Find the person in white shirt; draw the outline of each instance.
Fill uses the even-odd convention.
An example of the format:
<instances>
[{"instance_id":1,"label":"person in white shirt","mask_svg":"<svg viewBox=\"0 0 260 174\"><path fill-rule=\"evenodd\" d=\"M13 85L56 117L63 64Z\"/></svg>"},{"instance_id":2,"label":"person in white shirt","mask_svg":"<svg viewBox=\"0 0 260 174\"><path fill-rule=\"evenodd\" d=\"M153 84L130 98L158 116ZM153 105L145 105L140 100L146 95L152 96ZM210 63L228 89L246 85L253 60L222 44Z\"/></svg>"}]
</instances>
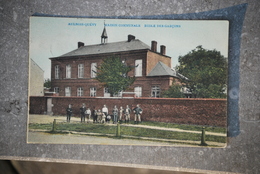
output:
<instances>
[{"instance_id":1,"label":"person in white shirt","mask_svg":"<svg viewBox=\"0 0 260 174\"><path fill-rule=\"evenodd\" d=\"M108 109L105 104L102 109L102 113L104 113L106 117L108 116ZM107 123L107 118L106 120Z\"/></svg>"},{"instance_id":2,"label":"person in white shirt","mask_svg":"<svg viewBox=\"0 0 260 174\"><path fill-rule=\"evenodd\" d=\"M91 112L90 108L86 108L88 109L85 111L85 113L87 117L87 123L89 123L90 122Z\"/></svg>"}]
</instances>

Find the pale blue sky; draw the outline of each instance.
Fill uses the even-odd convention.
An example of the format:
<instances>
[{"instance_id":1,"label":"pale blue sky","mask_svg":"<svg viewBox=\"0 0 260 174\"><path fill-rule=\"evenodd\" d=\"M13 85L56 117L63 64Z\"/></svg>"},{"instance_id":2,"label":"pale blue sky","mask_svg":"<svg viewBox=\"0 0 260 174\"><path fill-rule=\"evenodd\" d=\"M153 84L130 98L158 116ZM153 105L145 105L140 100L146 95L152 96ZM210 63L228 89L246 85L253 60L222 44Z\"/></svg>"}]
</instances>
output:
<instances>
[{"instance_id":1,"label":"pale blue sky","mask_svg":"<svg viewBox=\"0 0 260 174\"><path fill-rule=\"evenodd\" d=\"M106 26L106 30L108 35L108 42L127 41L127 35L132 34L138 39L150 46L152 40L157 41L157 51L160 51L160 45L166 45L166 55L172 57L172 67L175 67L178 63L178 57L186 54L200 45L209 50L215 49L221 52L226 58L228 54L228 21L204 20L153 20L107 19L72 18L42 17L30 17L30 56L44 71L44 78L50 78L50 70L51 62L48 58L59 56L76 49L78 41L84 42L86 45L97 44L101 43L101 36L104 26L104 20L107 25L113 24L113 26ZM176 25L179 27L157 27L157 25ZM140 25L140 27L126 26L123 24L129 24ZM79 23L82 25L69 25L69 23ZM144 27L150 24L156 27ZM84 26L91 24L94 26Z\"/></svg>"}]
</instances>

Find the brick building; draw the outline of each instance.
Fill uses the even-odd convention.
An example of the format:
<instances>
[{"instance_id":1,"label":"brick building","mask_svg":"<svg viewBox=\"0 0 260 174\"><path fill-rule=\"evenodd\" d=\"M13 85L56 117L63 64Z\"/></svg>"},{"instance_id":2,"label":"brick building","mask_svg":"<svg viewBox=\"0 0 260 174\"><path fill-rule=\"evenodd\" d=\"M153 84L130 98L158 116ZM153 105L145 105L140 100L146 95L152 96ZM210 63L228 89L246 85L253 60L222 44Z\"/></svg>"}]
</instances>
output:
<instances>
[{"instance_id":1,"label":"brick building","mask_svg":"<svg viewBox=\"0 0 260 174\"><path fill-rule=\"evenodd\" d=\"M174 81L179 83L179 77L173 69L171 69L171 57L166 55L166 47L163 45L159 46L161 51L157 52L157 41L151 41L151 47L136 38L132 35L128 35L125 41L109 43L107 43L107 35L106 28L104 28L101 38L101 43L94 45L85 45L81 42L78 42L78 48L61 56L50 58L51 62L51 90L59 94L59 96L80 96L103 97L110 97L110 95L105 88L103 88L99 82L95 79L96 75L94 71L96 71L96 67L99 66L104 58L108 58L113 56L120 57L122 61L128 65L135 66L135 69L129 72L128 76L135 76L136 79L127 92L131 92L135 94L135 97L160 97L162 92L170 87Z\"/></svg>"}]
</instances>

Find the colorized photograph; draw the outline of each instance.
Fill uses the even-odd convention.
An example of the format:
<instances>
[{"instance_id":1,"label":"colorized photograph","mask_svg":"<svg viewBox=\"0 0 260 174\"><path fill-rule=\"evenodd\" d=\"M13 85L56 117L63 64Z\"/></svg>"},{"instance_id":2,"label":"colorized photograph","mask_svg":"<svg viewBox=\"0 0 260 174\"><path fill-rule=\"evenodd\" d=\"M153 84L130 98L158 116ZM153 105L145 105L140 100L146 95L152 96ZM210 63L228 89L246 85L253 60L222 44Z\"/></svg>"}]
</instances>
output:
<instances>
[{"instance_id":1,"label":"colorized photograph","mask_svg":"<svg viewBox=\"0 0 260 174\"><path fill-rule=\"evenodd\" d=\"M229 25L228 20L173 20L89 18L81 18L49 17L31 16L30 21L29 52L29 108L27 132L27 143L40 144L83 144L116 145L167 146L189 146L222 148L226 146L227 136L228 47Z\"/></svg>"}]
</instances>

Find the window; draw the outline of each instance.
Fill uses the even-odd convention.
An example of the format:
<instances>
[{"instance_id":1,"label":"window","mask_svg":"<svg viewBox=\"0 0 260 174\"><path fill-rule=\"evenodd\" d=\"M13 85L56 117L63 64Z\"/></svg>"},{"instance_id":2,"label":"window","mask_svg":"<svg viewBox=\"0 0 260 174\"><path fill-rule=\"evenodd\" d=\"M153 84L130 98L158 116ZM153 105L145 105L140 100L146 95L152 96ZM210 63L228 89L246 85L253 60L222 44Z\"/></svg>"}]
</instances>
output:
<instances>
[{"instance_id":1,"label":"window","mask_svg":"<svg viewBox=\"0 0 260 174\"><path fill-rule=\"evenodd\" d=\"M96 87L91 87L90 90L90 95L91 97L95 97L96 95Z\"/></svg>"},{"instance_id":2,"label":"window","mask_svg":"<svg viewBox=\"0 0 260 174\"><path fill-rule=\"evenodd\" d=\"M160 87L158 86L152 86L151 95L151 96L156 98L160 97Z\"/></svg>"},{"instance_id":3,"label":"window","mask_svg":"<svg viewBox=\"0 0 260 174\"><path fill-rule=\"evenodd\" d=\"M110 97L110 93L108 92L108 88L104 88L104 97Z\"/></svg>"},{"instance_id":4,"label":"window","mask_svg":"<svg viewBox=\"0 0 260 174\"><path fill-rule=\"evenodd\" d=\"M54 91L55 93L59 93L59 87L54 87Z\"/></svg>"},{"instance_id":5,"label":"window","mask_svg":"<svg viewBox=\"0 0 260 174\"><path fill-rule=\"evenodd\" d=\"M81 87L77 88L77 96L83 96L83 89L84 88Z\"/></svg>"},{"instance_id":6,"label":"window","mask_svg":"<svg viewBox=\"0 0 260 174\"><path fill-rule=\"evenodd\" d=\"M138 86L134 88L135 96L136 97L142 97L142 87Z\"/></svg>"},{"instance_id":7,"label":"window","mask_svg":"<svg viewBox=\"0 0 260 174\"><path fill-rule=\"evenodd\" d=\"M83 78L84 72L84 65L83 64L79 64L78 67L78 78Z\"/></svg>"},{"instance_id":8,"label":"window","mask_svg":"<svg viewBox=\"0 0 260 174\"><path fill-rule=\"evenodd\" d=\"M59 79L60 70L59 65L56 65L55 68L55 79Z\"/></svg>"},{"instance_id":9,"label":"window","mask_svg":"<svg viewBox=\"0 0 260 174\"><path fill-rule=\"evenodd\" d=\"M118 93L113 95L113 97L122 97L122 95L123 91L119 91Z\"/></svg>"},{"instance_id":10,"label":"window","mask_svg":"<svg viewBox=\"0 0 260 174\"><path fill-rule=\"evenodd\" d=\"M91 78L95 78L96 76L97 67L96 69L97 66L97 63L91 63Z\"/></svg>"},{"instance_id":11,"label":"window","mask_svg":"<svg viewBox=\"0 0 260 174\"><path fill-rule=\"evenodd\" d=\"M69 96L67 97L71 96L71 88L70 87L66 87L65 90L65 96Z\"/></svg>"},{"instance_id":12,"label":"window","mask_svg":"<svg viewBox=\"0 0 260 174\"><path fill-rule=\"evenodd\" d=\"M71 78L71 65L66 65L66 78Z\"/></svg>"},{"instance_id":13,"label":"window","mask_svg":"<svg viewBox=\"0 0 260 174\"><path fill-rule=\"evenodd\" d=\"M135 60L135 76L142 76L142 59L137 59L139 60Z\"/></svg>"}]
</instances>

